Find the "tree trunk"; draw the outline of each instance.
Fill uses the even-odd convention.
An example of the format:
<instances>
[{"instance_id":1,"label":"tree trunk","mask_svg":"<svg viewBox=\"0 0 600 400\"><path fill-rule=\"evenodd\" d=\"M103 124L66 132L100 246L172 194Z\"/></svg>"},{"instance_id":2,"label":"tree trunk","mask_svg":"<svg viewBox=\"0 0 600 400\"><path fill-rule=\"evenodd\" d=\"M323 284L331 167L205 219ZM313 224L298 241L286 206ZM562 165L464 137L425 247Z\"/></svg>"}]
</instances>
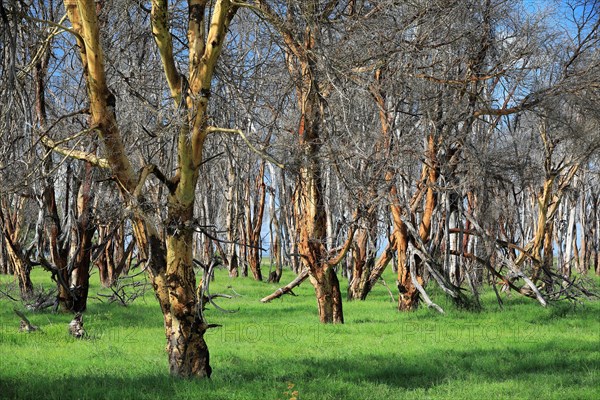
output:
<instances>
[{"instance_id":1,"label":"tree trunk","mask_svg":"<svg viewBox=\"0 0 600 400\"><path fill-rule=\"evenodd\" d=\"M175 196L169 199L170 228L167 233L167 259L166 282L169 294L171 326L166 328L167 342L167 351L169 355L169 367L172 375L182 377L210 377L211 371L208 348L204 340L204 334L207 328L201 316L199 299L196 290L196 281L193 268L193 229L185 225L185 221L190 221L193 217L193 205L183 205Z\"/></svg>"},{"instance_id":2,"label":"tree trunk","mask_svg":"<svg viewBox=\"0 0 600 400\"><path fill-rule=\"evenodd\" d=\"M344 323L341 295L338 278L333 268L328 266L317 269L318 273L310 275L310 280L314 287L317 300L320 322L325 323Z\"/></svg>"},{"instance_id":3,"label":"tree trunk","mask_svg":"<svg viewBox=\"0 0 600 400\"><path fill-rule=\"evenodd\" d=\"M140 174L136 174L127 153L114 111L115 97L108 89L96 6L92 0L64 0L65 6L74 31L78 33L77 40L83 65L83 74L87 84L89 99L90 125L100 132L106 159L98 159L95 155L67 152L69 156L86 160L100 167L110 167L127 207L133 211L132 222L135 237L140 249L140 256L146 260L150 277L163 314L169 364L172 375L183 377L209 377L211 372L208 349L203 337L207 327L200 309L203 303L196 288L193 266L193 236L197 223L193 214L200 167L203 163L203 150L207 135L216 129L209 129L207 112L213 76L230 23L238 8L229 0L216 0L207 7L207 1L189 0L188 30L189 80L177 70L169 25L169 2L162 0L153 1L151 13L152 33L158 49L169 90L178 111L186 112L188 120L182 121L177 139L177 172L169 179L154 165L145 165ZM141 206L145 201L143 194L145 181L152 172L168 190L168 218L165 225L166 241L162 238L152 220L151 210ZM207 14L211 14L210 21L206 21Z\"/></svg>"},{"instance_id":4,"label":"tree trunk","mask_svg":"<svg viewBox=\"0 0 600 400\"><path fill-rule=\"evenodd\" d=\"M117 226L110 224L98 227L98 243L102 246L96 259L95 264L98 269L101 284L105 287L109 287L113 285L122 274L127 274L129 265L131 264L131 259L134 247L136 242L134 238L129 238L129 242L125 248L125 242L126 238L123 223L119 222Z\"/></svg>"},{"instance_id":5,"label":"tree trunk","mask_svg":"<svg viewBox=\"0 0 600 400\"><path fill-rule=\"evenodd\" d=\"M13 242L5 237L5 242L8 258L15 276L18 282L21 297L24 301L30 299L33 295L33 285L30 277L31 265L22 248L19 243Z\"/></svg>"},{"instance_id":6,"label":"tree trunk","mask_svg":"<svg viewBox=\"0 0 600 400\"><path fill-rule=\"evenodd\" d=\"M262 160L256 179L256 196L251 200L251 194L250 179L247 183L247 204L253 204L252 211L248 205L247 218L246 235L248 239L248 260L249 266L255 280L259 281L263 280L261 271L262 255L261 244L262 246L261 233L265 207L266 191L266 186L264 182L264 174L265 162Z\"/></svg>"},{"instance_id":7,"label":"tree trunk","mask_svg":"<svg viewBox=\"0 0 600 400\"><path fill-rule=\"evenodd\" d=\"M299 240L298 249L304 263L310 272L310 279L315 289L320 319L321 323L343 323L342 302L338 279L333 268L329 263L325 244L326 226L320 186L317 178L319 169L316 163L308 168L302 168L297 209L303 210L303 214L297 218L299 226Z\"/></svg>"},{"instance_id":8,"label":"tree trunk","mask_svg":"<svg viewBox=\"0 0 600 400\"><path fill-rule=\"evenodd\" d=\"M570 278L573 264L575 263L576 257L574 256L573 235L576 228L575 221L576 218L577 202L573 200L569 199L571 201L565 203L565 208L569 209L568 208L567 204L571 204L571 208L568 214L568 219L565 243L565 250L563 255L562 266L562 273L565 278Z\"/></svg>"},{"instance_id":9,"label":"tree trunk","mask_svg":"<svg viewBox=\"0 0 600 400\"><path fill-rule=\"evenodd\" d=\"M413 260L407 260L407 253L409 239L415 241L409 237L407 229L401 218L401 210L398 204L396 189L393 185L392 190L393 205L392 212L398 237L396 241L398 258L398 284L399 294L398 311L414 311L419 305L419 292L413 281L408 262L414 262L415 279L422 287L424 282L422 275L422 261L416 254ZM430 134L427 139L426 146L426 155L427 163L424 163L422 169L421 190L424 191L425 201L418 234L422 242L427 243L430 238L433 213L437 203L437 194L434 188L438 179L438 173L436 165L436 147L434 134ZM418 190L414 195L412 201L414 203L419 202L420 194ZM412 219L415 219L413 211L409 209Z\"/></svg>"},{"instance_id":10,"label":"tree trunk","mask_svg":"<svg viewBox=\"0 0 600 400\"><path fill-rule=\"evenodd\" d=\"M595 193L591 193L590 198L590 212L589 217L587 220L588 227L586 228L587 234L586 250L584 256L583 254L584 260L585 268L591 268L596 275L600 276L600 266L598 256L600 245L600 215L599 208L600 198Z\"/></svg>"},{"instance_id":11,"label":"tree trunk","mask_svg":"<svg viewBox=\"0 0 600 400\"><path fill-rule=\"evenodd\" d=\"M301 166L296 191L297 195L295 208L298 213L296 220L298 225L299 235L298 249L303 262L310 272L311 282L315 289L321 323L343 323L342 303L341 292L336 274L330 262L326 246L326 215L323 195L321 166L318 158L319 146L319 129L321 118L319 99L315 86L302 90L308 95L303 100L299 132L300 144L305 157L305 162Z\"/></svg>"},{"instance_id":12,"label":"tree trunk","mask_svg":"<svg viewBox=\"0 0 600 400\"><path fill-rule=\"evenodd\" d=\"M369 276L364 288L363 293L364 300L375 285L380 279L388 264L393 260L395 252L395 237L392 233L389 238L389 242L387 246L384 250L372 269Z\"/></svg>"},{"instance_id":13,"label":"tree trunk","mask_svg":"<svg viewBox=\"0 0 600 400\"><path fill-rule=\"evenodd\" d=\"M26 300L32 297L33 293L33 285L30 278L31 265L28 254L19 242L23 220L23 210L25 203L25 198L21 197L15 201L15 205L11 208L6 198L0 198L0 221L2 225L4 245L9 265L8 269L12 270L14 275L17 279L22 299Z\"/></svg>"},{"instance_id":14,"label":"tree trunk","mask_svg":"<svg viewBox=\"0 0 600 400\"><path fill-rule=\"evenodd\" d=\"M234 163L232 160L229 164L228 175L228 183L229 187L227 200L228 200L226 220L228 245L227 243L227 266L229 273L229 277L238 277L239 273L238 257L237 253L238 229L239 224L238 217L238 194L235 169L234 168Z\"/></svg>"},{"instance_id":15,"label":"tree trunk","mask_svg":"<svg viewBox=\"0 0 600 400\"><path fill-rule=\"evenodd\" d=\"M279 221L275 209L275 199L273 194L271 201L271 216L270 231L272 240L271 241L271 257L275 264L275 270L270 273L268 281L271 283L278 283L281 277L283 265L282 264L282 259L280 239L281 235Z\"/></svg>"},{"instance_id":16,"label":"tree trunk","mask_svg":"<svg viewBox=\"0 0 600 400\"><path fill-rule=\"evenodd\" d=\"M92 216L93 193L92 188L93 181L92 176L92 167L88 162L84 167L84 177L77 196L77 209L78 217L74 229L72 243L76 243L76 248L75 253L71 255L73 267L70 272L70 277L71 284L70 291L71 297L66 305L69 310L75 312L82 312L86 310L89 287L89 274L91 259L92 241L96 228Z\"/></svg>"},{"instance_id":17,"label":"tree trunk","mask_svg":"<svg viewBox=\"0 0 600 400\"><path fill-rule=\"evenodd\" d=\"M0 231L0 274L5 275L12 274L12 270L10 270L10 263L7 262L7 259L4 241L4 235L2 231Z\"/></svg>"},{"instance_id":18,"label":"tree trunk","mask_svg":"<svg viewBox=\"0 0 600 400\"><path fill-rule=\"evenodd\" d=\"M364 226L358 229L356 234L352 260L352 276L347 289L347 300L364 300L370 289L368 287L368 283L374 264L374 260L373 256L368 248L369 235L367 230Z\"/></svg>"}]
</instances>

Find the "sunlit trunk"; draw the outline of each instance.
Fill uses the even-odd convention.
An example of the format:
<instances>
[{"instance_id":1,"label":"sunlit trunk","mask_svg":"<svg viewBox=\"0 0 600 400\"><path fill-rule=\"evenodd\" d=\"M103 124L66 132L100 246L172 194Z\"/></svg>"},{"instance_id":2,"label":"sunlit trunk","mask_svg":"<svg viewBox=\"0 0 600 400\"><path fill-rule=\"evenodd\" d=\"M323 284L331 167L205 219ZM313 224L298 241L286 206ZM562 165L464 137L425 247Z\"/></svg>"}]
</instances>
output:
<instances>
[{"instance_id":1,"label":"sunlit trunk","mask_svg":"<svg viewBox=\"0 0 600 400\"><path fill-rule=\"evenodd\" d=\"M169 356L169 367L172 375L184 377L209 377L211 373L208 348L204 340L204 335L206 327L201 315L196 283L193 267L193 229L187 224L193 217L193 204L183 205L175 198L170 198L169 203L169 219L170 223L166 239L167 259L166 282L169 294L171 326L166 328L167 342L167 349Z\"/></svg>"}]
</instances>

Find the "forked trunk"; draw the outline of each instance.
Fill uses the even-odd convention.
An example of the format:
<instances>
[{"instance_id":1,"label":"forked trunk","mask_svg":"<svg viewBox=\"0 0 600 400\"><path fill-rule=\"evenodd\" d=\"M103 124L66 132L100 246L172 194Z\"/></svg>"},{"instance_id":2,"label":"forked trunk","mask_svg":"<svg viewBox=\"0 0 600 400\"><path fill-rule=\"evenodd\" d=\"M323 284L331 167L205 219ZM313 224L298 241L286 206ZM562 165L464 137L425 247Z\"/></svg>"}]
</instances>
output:
<instances>
[{"instance_id":1,"label":"forked trunk","mask_svg":"<svg viewBox=\"0 0 600 400\"><path fill-rule=\"evenodd\" d=\"M310 272L310 279L315 289L320 319L321 323L343 323L342 300L339 284L334 267L328 259L328 253L325 246L326 224L324 207L320 184L320 169L316 161L308 168L302 168L297 200L297 211L301 212L298 217L299 225L299 239L298 250L306 267Z\"/></svg>"},{"instance_id":2,"label":"forked trunk","mask_svg":"<svg viewBox=\"0 0 600 400\"><path fill-rule=\"evenodd\" d=\"M316 158L316 149L310 144L305 146L309 161L306 166L300 167L300 175L298 183L296 203L296 211L298 215L299 240L298 249L303 262L310 272L310 277L316 293L320 321L324 323L343 323L342 300L339 284L334 267L335 263L330 262L326 245L326 223L324 202L321 183L321 171L319 162Z\"/></svg>"},{"instance_id":3,"label":"forked trunk","mask_svg":"<svg viewBox=\"0 0 600 400\"><path fill-rule=\"evenodd\" d=\"M189 80L184 80L176 67L169 24L169 3L165 1L152 1L152 30L172 97L177 107L188 109L188 121L182 124L177 143L178 172L174 178L168 179L153 166L146 165L138 179L127 154L114 112L115 96L108 90L96 4L90 0L64 0L65 8L74 31L78 33L77 40L83 64L83 74L87 81L92 126L99 131L105 150L106 159L101 163L94 155L69 152L69 155L102 165L109 165L127 203L133 197L137 206L131 207L134 214L132 222L140 253L148 264L148 271L164 317L168 357L171 374L180 377L210 377L209 354L203 335L207 328L202 316L199 295L196 290L192 253L194 225L193 213L195 193L205 140L209 133L206 114L213 75L229 25L238 7L228 0L211 1L212 14L209 25L205 19L206 1L189 1L188 29ZM168 207L169 218L166 225L166 247L156 227L149 223L142 206L144 182L151 172L169 188Z\"/></svg>"}]
</instances>

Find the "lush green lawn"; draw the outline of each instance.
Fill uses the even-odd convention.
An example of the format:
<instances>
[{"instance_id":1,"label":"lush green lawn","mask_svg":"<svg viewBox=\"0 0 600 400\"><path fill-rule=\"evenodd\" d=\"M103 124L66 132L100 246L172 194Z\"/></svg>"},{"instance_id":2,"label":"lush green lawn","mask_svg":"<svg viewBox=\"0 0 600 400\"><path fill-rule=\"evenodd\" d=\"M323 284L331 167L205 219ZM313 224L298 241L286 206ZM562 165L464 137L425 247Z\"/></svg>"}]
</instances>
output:
<instances>
[{"instance_id":1,"label":"lush green lawn","mask_svg":"<svg viewBox=\"0 0 600 400\"><path fill-rule=\"evenodd\" d=\"M456 310L439 295L434 298L448 313L444 316L428 310L399 315L384 286L378 286L366 302L345 302L344 307L346 324L338 326L319 325L312 286L307 282L295 291L298 297L287 296L270 304L261 304L258 300L278 287L241 278L231 280L219 271L211 291L231 294L230 284L242 297L220 301L222 306L240 311L225 315L212 309L206 311L209 322L224 325L207 333L213 369L213 379L204 381L172 379L168 375L161 315L151 291L128 307L104 304L92 298L85 316L86 340L70 339L66 327L72 316L48 313L29 314L31 322L43 328L43 333L18 333L19 320L12 310L14 303L8 300L0 300L0 398L66 399L70 398L273 399L401 399L600 399L600 302L574 307L565 303L552 305L545 310L531 300L517 297L506 299L504 312L498 309L493 295L486 295L484 311L477 313ZM50 284L46 272L35 270L32 276L34 283ZM100 291L95 274L92 295ZM293 277L288 271L281 281L286 283ZM388 283L394 282L389 271L385 276ZM5 284L13 278L3 276L0 280Z\"/></svg>"}]
</instances>

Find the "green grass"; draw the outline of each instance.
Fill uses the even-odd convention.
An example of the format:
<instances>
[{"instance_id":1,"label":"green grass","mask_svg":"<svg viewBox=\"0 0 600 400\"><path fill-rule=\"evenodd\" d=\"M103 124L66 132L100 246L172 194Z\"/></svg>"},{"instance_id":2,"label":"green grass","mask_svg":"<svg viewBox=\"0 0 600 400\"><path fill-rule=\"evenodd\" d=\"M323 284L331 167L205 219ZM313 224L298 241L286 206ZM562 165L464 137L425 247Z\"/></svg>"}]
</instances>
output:
<instances>
[{"instance_id":1,"label":"green grass","mask_svg":"<svg viewBox=\"0 0 600 400\"><path fill-rule=\"evenodd\" d=\"M85 316L86 340L70 339L66 327L72 316L47 312L29 315L31 322L42 327L43 333L18 333L18 319L11 309L15 304L8 300L0 300L0 397L48 399L90 398L254 399L288 399L297 393L299 399L567 399L600 399L600 302L590 302L577 307L564 303L554 304L545 309L533 301L515 296L505 300L505 310L499 311L493 293L484 295L484 310L476 313L454 309L442 296L433 292L434 300L446 310L446 316L425 309L409 314L398 314L385 288L379 285L365 302L344 302L346 325L330 326L319 325L313 290L308 281L295 291L298 297L287 296L266 305L258 300L278 287L244 278L230 279L219 270L211 292L231 293L230 284L242 297L219 301L222 306L240 311L227 315L210 308L206 314L210 323L221 323L223 327L209 331L206 336L211 353L213 379L201 381L175 379L168 376L161 314L151 291L128 307L105 304L92 298ZM51 285L46 272L33 270L33 283ZM91 295L101 291L94 274ZM395 281L389 271L384 275L388 283ZM287 271L282 280L285 284L293 276ZM0 280L5 284L13 278L4 276Z\"/></svg>"}]
</instances>

